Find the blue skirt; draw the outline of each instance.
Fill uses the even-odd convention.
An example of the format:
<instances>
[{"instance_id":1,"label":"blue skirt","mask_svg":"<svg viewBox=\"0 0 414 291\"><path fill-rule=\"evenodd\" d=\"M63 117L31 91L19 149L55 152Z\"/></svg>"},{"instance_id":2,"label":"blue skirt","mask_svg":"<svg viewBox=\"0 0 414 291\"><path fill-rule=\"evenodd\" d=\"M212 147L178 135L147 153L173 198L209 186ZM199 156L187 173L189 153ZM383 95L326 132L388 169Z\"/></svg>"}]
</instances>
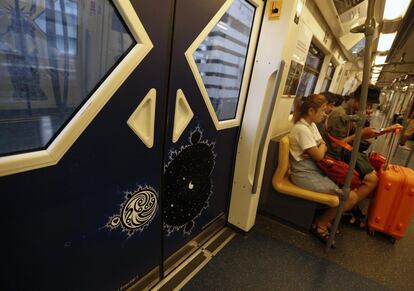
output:
<instances>
[{"instance_id":1,"label":"blue skirt","mask_svg":"<svg viewBox=\"0 0 414 291\"><path fill-rule=\"evenodd\" d=\"M316 192L331 194L337 195L337 190L341 189L331 180L318 168L316 164L312 159L308 159L297 161L290 155L291 173L291 179L294 184L302 188Z\"/></svg>"}]
</instances>

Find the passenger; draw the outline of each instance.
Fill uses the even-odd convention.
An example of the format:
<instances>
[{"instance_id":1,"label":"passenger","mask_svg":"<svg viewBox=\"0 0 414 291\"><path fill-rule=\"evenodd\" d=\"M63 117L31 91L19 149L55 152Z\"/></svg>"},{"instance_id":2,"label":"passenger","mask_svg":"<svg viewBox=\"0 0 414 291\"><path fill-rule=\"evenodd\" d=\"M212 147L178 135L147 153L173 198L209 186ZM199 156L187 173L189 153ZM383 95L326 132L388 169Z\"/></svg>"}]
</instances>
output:
<instances>
[{"instance_id":1,"label":"passenger","mask_svg":"<svg viewBox=\"0 0 414 291\"><path fill-rule=\"evenodd\" d=\"M347 143L352 143L355 137L355 134L349 135L353 125L347 116L359 109L359 102L361 95L361 85L358 88L350 98L340 106L333 110L329 117L327 124L327 130L330 135ZM359 174L363 185L357 189L358 202L362 200L370 194L375 188L378 182L378 178L376 172L369 162L368 157L364 154L360 153L357 158L355 169ZM350 163L351 152L345 150L329 141L327 142L329 149L328 153L338 159L342 159L346 163ZM362 229L365 229L366 218L368 209L368 204L364 202L364 206L351 217L349 222L354 225L358 226ZM380 132L374 128L368 127L363 128L362 133L362 138L364 140L376 137L382 134L393 131L397 127L401 128L401 125L394 125ZM370 86L368 92L367 101L368 109L371 105L379 102L379 91L375 86Z\"/></svg>"},{"instance_id":2,"label":"passenger","mask_svg":"<svg viewBox=\"0 0 414 291\"><path fill-rule=\"evenodd\" d=\"M345 97L339 94L335 94L335 98L336 100L334 106L334 107L338 107L338 106L342 105L343 101L344 103Z\"/></svg>"},{"instance_id":3,"label":"passenger","mask_svg":"<svg viewBox=\"0 0 414 291\"><path fill-rule=\"evenodd\" d=\"M325 112L328 116L336 106L337 100L336 94L334 94L330 92L327 91L319 94L322 95L326 98L327 103L325 111Z\"/></svg>"},{"instance_id":4,"label":"passenger","mask_svg":"<svg viewBox=\"0 0 414 291\"><path fill-rule=\"evenodd\" d=\"M325 115L321 122L320 122L316 124L320 134L325 142L329 142L329 138L328 138L326 129L327 127L327 121L329 116L333 110L337 107L341 105L344 99L341 95L334 94L330 92L324 92L319 95L323 95L326 99L327 101L327 105L325 111Z\"/></svg>"},{"instance_id":5,"label":"passenger","mask_svg":"<svg viewBox=\"0 0 414 291\"><path fill-rule=\"evenodd\" d=\"M335 107L336 99L335 94L334 94L330 92L322 92L324 93L320 93L320 95L324 96L327 102L324 112L325 113L321 121L315 124L317 125L318 130L322 137L325 141L326 143L325 130L325 129L327 125L326 123L329 115Z\"/></svg>"},{"instance_id":6,"label":"passenger","mask_svg":"<svg viewBox=\"0 0 414 291\"><path fill-rule=\"evenodd\" d=\"M313 191L335 195L339 187L322 172L317 166L315 162L322 159L327 151L327 147L315 125L323 119L327 101L324 96L315 94L301 100L296 98L293 119L295 124L292 129L289 136L290 144L291 178L293 183L300 187ZM325 210L315 221L312 226L312 233L324 242L328 240L329 236L328 228L330 223L336 216L336 207ZM351 191L348 199L345 203L345 211L350 209L359 201L355 191Z\"/></svg>"}]
</instances>

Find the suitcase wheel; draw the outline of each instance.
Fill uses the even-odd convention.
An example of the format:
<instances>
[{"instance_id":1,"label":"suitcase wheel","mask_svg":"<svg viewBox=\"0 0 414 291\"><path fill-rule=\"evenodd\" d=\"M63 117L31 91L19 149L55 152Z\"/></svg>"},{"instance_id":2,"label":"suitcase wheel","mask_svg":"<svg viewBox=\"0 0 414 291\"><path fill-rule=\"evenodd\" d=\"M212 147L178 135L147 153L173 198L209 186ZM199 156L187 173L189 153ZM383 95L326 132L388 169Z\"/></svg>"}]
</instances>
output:
<instances>
[{"instance_id":1,"label":"suitcase wheel","mask_svg":"<svg viewBox=\"0 0 414 291\"><path fill-rule=\"evenodd\" d=\"M369 228L368 233L370 236L375 236L375 230L371 229L370 230Z\"/></svg>"}]
</instances>

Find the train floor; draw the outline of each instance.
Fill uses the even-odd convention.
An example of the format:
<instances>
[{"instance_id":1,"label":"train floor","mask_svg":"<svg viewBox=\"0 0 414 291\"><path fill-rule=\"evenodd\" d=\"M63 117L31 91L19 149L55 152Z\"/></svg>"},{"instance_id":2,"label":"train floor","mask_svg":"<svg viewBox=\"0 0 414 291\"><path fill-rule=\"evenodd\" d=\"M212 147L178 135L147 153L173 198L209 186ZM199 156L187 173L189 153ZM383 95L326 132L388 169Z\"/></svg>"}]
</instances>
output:
<instances>
[{"instance_id":1,"label":"train floor","mask_svg":"<svg viewBox=\"0 0 414 291\"><path fill-rule=\"evenodd\" d=\"M328 253L324 252L324 246L317 240L308 234L297 231L264 216L258 216L255 227L246 235L239 234L215 257L185 286L183 290L414 290L414 280L410 277L414 272L414 223L413 220L405 238L394 246L387 237L380 235L372 237L365 232L346 225L340 225L341 234L336 239L337 247Z\"/></svg>"},{"instance_id":2,"label":"train floor","mask_svg":"<svg viewBox=\"0 0 414 291\"><path fill-rule=\"evenodd\" d=\"M231 241L194 277L184 286L183 290L414 290L414 281L411 276L414 272L414 217L412 220L405 237L395 245L391 243L389 238L378 233L373 237L366 232L346 224L340 224L340 233L336 238L336 248L326 254L323 246L319 241L309 234L298 231L275 220L264 216L258 215L254 228L247 234L239 234ZM398 147L391 163L405 165L410 152ZM386 154L390 137L383 136L373 145L375 150ZM414 169L414 158L409 161L408 166ZM409 141L408 145L414 146L414 142Z\"/></svg>"}]
</instances>

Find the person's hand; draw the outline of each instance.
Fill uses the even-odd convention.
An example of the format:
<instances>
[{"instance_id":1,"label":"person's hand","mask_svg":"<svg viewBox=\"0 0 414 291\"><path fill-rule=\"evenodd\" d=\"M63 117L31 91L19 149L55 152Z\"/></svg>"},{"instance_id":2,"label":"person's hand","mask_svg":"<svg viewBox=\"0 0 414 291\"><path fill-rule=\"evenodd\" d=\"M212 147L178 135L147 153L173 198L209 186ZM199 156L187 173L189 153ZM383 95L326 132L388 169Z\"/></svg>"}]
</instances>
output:
<instances>
[{"instance_id":1,"label":"person's hand","mask_svg":"<svg viewBox=\"0 0 414 291\"><path fill-rule=\"evenodd\" d=\"M391 130L393 131L400 130L400 132L403 128L403 126L397 123L391 126L390 127Z\"/></svg>"},{"instance_id":2,"label":"person's hand","mask_svg":"<svg viewBox=\"0 0 414 291\"><path fill-rule=\"evenodd\" d=\"M403 129L403 126L397 123L393 125L386 128L382 130L382 134L387 133L393 132L400 131Z\"/></svg>"},{"instance_id":3,"label":"person's hand","mask_svg":"<svg viewBox=\"0 0 414 291\"><path fill-rule=\"evenodd\" d=\"M362 129L362 138L364 139L368 139L373 138L379 135L378 131L374 128L370 127L367 127Z\"/></svg>"}]
</instances>

